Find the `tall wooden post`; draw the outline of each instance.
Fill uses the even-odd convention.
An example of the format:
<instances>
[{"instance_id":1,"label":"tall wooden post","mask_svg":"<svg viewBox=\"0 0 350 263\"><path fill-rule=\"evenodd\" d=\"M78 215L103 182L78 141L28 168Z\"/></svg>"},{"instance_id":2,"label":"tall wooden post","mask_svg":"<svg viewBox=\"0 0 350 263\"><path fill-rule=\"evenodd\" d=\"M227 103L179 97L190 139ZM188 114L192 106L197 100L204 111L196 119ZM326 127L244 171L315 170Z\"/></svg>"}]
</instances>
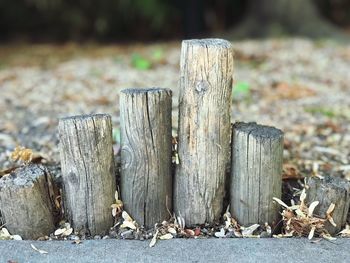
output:
<instances>
[{"instance_id":1,"label":"tall wooden post","mask_svg":"<svg viewBox=\"0 0 350 263\"><path fill-rule=\"evenodd\" d=\"M172 208L171 142L171 118L172 92L167 89L153 88L155 89L129 89L122 91L120 99L121 131L121 194L125 209L138 223L147 227L153 227L155 223L161 222L169 217L169 212Z\"/></svg>"},{"instance_id":2,"label":"tall wooden post","mask_svg":"<svg viewBox=\"0 0 350 263\"><path fill-rule=\"evenodd\" d=\"M113 224L113 219L110 206L114 201L114 195L116 188L113 157L112 138L112 130L111 117L106 114L97 114L93 115L87 115L77 116L60 119L59 124L60 152L64 195L64 204L68 219L76 231L85 230L92 235L105 233Z\"/></svg>"},{"instance_id":3,"label":"tall wooden post","mask_svg":"<svg viewBox=\"0 0 350 263\"><path fill-rule=\"evenodd\" d=\"M230 113L233 67L233 55L232 46L229 41L218 39L204 39L202 40L186 40L182 42L180 69L179 129L178 134L178 149L179 163L176 170L174 193L174 208L176 213L184 217L186 225L201 224L207 222L211 223L220 217L224 195L225 173L230 161Z\"/></svg>"},{"instance_id":4,"label":"tall wooden post","mask_svg":"<svg viewBox=\"0 0 350 263\"><path fill-rule=\"evenodd\" d=\"M231 188L230 195L230 207L232 216L236 218L241 225L247 226L251 224L261 224L268 223L273 226L278 223L279 213L279 206L273 202L273 197L281 198L282 186L283 141L283 132L278 129L253 123L237 123L233 126L232 141Z\"/></svg>"}]
</instances>

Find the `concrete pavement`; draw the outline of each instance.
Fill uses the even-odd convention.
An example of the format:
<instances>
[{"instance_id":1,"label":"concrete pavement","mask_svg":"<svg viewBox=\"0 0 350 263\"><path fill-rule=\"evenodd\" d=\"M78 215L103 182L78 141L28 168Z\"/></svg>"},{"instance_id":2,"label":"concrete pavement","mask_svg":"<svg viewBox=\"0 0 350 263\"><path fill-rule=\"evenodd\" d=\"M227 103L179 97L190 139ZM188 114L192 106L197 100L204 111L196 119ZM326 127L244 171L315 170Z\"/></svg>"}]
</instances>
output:
<instances>
[{"instance_id":1,"label":"concrete pavement","mask_svg":"<svg viewBox=\"0 0 350 263\"><path fill-rule=\"evenodd\" d=\"M72 241L0 241L0 262L34 263L47 262L53 263L58 262L72 262L77 263L94 262L125 262L129 263L138 262L150 262L154 263L177 262L281 262L305 262L309 263L332 262L350 262L350 239L338 239L332 242L324 240L313 243L306 239L291 238L289 239L219 239L212 238L208 239L178 239L157 241L155 247L149 248L149 241L119 240L112 239L108 240L92 240L84 241L79 245L70 243ZM32 249L31 243L37 248L47 251L49 254L42 254Z\"/></svg>"}]
</instances>

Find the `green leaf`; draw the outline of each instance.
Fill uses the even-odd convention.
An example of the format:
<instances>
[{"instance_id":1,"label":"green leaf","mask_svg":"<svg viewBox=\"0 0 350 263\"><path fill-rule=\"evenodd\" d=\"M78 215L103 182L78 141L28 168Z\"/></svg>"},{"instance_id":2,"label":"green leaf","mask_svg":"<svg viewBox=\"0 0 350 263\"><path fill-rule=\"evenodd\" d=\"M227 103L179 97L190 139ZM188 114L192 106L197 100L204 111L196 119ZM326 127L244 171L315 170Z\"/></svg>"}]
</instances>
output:
<instances>
[{"instance_id":1,"label":"green leaf","mask_svg":"<svg viewBox=\"0 0 350 263\"><path fill-rule=\"evenodd\" d=\"M152 53L152 58L157 61L161 60L164 56L164 53L162 49L159 48L155 49Z\"/></svg>"},{"instance_id":2,"label":"green leaf","mask_svg":"<svg viewBox=\"0 0 350 263\"><path fill-rule=\"evenodd\" d=\"M236 84L233 89L235 93L244 94L246 94L250 92L250 85L248 83L244 82L240 82L236 83Z\"/></svg>"},{"instance_id":3,"label":"green leaf","mask_svg":"<svg viewBox=\"0 0 350 263\"><path fill-rule=\"evenodd\" d=\"M115 128L112 133L113 135L113 140L119 144L120 144L121 139L120 138L120 130L119 128Z\"/></svg>"},{"instance_id":4,"label":"green leaf","mask_svg":"<svg viewBox=\"0 0 350 263\"><path fill-rule=\"evenodd\" d=\"M151 62L148 60L142 57L141 55L137 54L133 54L131 58L131 62L133 67L140 70L146 70L151 68Z\"/></svg>"}]
</instances>

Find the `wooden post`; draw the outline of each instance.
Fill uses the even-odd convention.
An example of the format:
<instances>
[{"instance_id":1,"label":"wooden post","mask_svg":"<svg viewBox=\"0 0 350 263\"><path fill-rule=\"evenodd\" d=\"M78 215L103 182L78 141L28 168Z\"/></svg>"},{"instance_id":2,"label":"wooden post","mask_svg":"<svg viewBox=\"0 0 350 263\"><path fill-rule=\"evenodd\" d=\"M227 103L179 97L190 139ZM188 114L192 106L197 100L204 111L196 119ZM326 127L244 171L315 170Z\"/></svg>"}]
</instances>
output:
<instances>
[{"instance_id":1,"label":"wooden post","mask_svg":"<svg viewBox=\"0 0 350 263\"><path fill-rule=\"evenodd\" d=\"M122 91L120 99L121 131L121 194L125 209L138 223L147 227L153 227L155 223L161 222L169 217L168 211L172 209L172 187L171 164L171 118L172 92L167 89L154 88L156 89L128 89Z\"/></svg>"},{"instance_id":2,"label":"wooden post","mask_svg":"<svg viewBox=\"0 0 350 263\"><path fill-rule=\"evenodd\" d=\"M231 206L231 213L238 221L242 225L247 226L253 224L263 224L266 222L273 226L278 223L279 213L279 206L273 202L273 197L281 198L282 186L283 141L283 133L281 130L271 127L259 125L255 123L236 123L233 127L232 141L231 186L230 198Z\"/></svg>"},{"instance_id":3,"label":"wooden post","mask_svg":"<svg viewBox=\"0 0 350 263\"><path fill-rule=\"evenodd\" d=\"M326 176L323 180L316 177L309 177L307 183L308 186L306 194L308 203L315 201L319 201L319 203L314 210L314 214L323 218L326 218L326 213L331 203L335 204L335 208L331 215L334 220L336 227L334 227L328 220L325 227L332 236L338 233L346 223L348 213L350 204L350 183L345 179L333 176Z\"/></svg>"},{"instance_id":4,"label":"wooden post","mask_svg":"<svg viewBox=\"0 0 350 263\"><path fill-rule=\"evenodd\" d=\"M211 223L221 216L225 185L225 173L230 163L230 112L233 70L233 56L232 45L227 41L219 39L204 39L202 40L186 40L182 42L180 69L179 128L178 133L178 154L180 162L176 169L174 193L174 207L176 214L184 217L186 225L202 224L206 222Z\"/></svg>"},{"instance_id":5,"label":"wooden post","mask_svg":"<svg viewBox=\"0 0 350 263\"><path fill-rule=\"evenodd\" d=\"M19 235L25 239L36 239L40 237L47 236L55 230L54 218L53 214L54 210L54 203L52 190L52 182L49 174L46 173L44 167L37 165L29 165L17 169L9 175L3 176L0 180L0 205L2 220L5 221L6 227L10 232L10 233Z\"/></svg>"},{"instance_id":6,"label":"wooden post","mask_svg":"<svg viewBox=\"0 0 350 263\"><path fill-rule=\"evenodd\" d=\"M106 233L113 224L113 219L110 206L114 201L114 195L116 188L112 143L112 132L111 117L106 114L96 114L94 115L87 115L77 116L60 119L59 124L60 151L65 210L69 221L76 231L85 230L90 234L93 235Z\"/></svg>"}]
</instances>

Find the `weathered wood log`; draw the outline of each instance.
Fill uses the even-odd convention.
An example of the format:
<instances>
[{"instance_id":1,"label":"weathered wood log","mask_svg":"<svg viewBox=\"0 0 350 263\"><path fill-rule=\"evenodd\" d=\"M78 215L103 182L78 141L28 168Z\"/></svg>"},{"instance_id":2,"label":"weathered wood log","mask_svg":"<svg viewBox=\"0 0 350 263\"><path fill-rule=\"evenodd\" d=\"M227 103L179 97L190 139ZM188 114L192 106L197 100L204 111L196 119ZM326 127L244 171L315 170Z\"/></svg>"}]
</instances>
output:
<instances>
[{"instance_id":1,"label":"weathered wood log","mask_svg":"<svg viewBox=\"0 0 350 263\"><path fill-rule=\"evenodd\" d=\"M35 165L31 164L17 169L10 174L2 177L0 180L0 207L2 219L5 223L6 228L11 232L9 233L19 235L25 239L36 239L40 237L47 236L55 230L55 222L53 214L54 210L54 196L52 190L52 179L50 178L50 174L46 173L45 168L40 165Z\"/></svg>"},{"instance_id":2,"label":"weathered wood log","mask_svg":"<svg viewBox=\"0 0 350 263\"><path fill-rule=\"evenodd\" d=\"M102 234L109 230L113 223L113 219L110 206L114 201L114 195L116 188L112 142L112 130L111 117L106 114L95 114L70 117L60 119L59 124L60 151L62 175L65 211L68 219L72 226L77 231L85 231L91 235Z\"/></svg>"},{"instance_id":3,"label":"weathered wood log","mask_svg":"<svg viewBox=\"0 0 350 263\"><path fill-rule=\"evenodd\" d=\"M169 212L172 208L171 144L171 118L172 92L167 89L153 88L155 89L128 89L122 91L120 99L121 131L121 194L125 209L138 223L147 227L153 227L155 223L161 222L169 217Z\"/></svg>"},{"instance_id":4,"label":"weathered wood log","mask_svg":"<svg viewBox=\"0 0 350 263\"><path fill-rule=\"evenodd\" d=\"M186 40L182 42L180 69L179 127L178 134L178 154L180 163L176 168L174 194L174 211L184 217L186 225L202 224L206 222L211 223L221 216L223 199L225 190L225 174L230 162L230 112L233 70L233 54L231 42L219 39L205 39L201 40Z\"/></svg>"},{"instance_id":5,"label":"weathered wood log","mask_svg":"<svg viewBox=\"0 0 350 263\"><path fill-rule=\"evenodd\" d=\"M231 191L230 195L231 205L230 209L233 216L237 219L239 223L246 226L252 224L263 224L266 222L273 226L278 223L279 215L279 206L273 202L273 197L281 198L282 182L283 144L283 132L273 127L265 126L254 123L237 123L233 125L232 144L231 183Z\"/></svg>"},{"instance_id":6,"label":"weathered wood log","mask_svg":"<svg viewBox=\"0 0 350 263\"><path fill-rule=\"evenodd\" d=\"M333 235L338 233L346 223L348 213L350 204L350 182L344 179L337 177L331 176L327 176L323 179L315 177L309 177L307 181L308 188L307 189L307 195L306 200L310 203L314 201L319 201L319 203L316 207L313 214L326 219L328 209L331 204L335 204L335 208L331 214L337 226L333 226L329 221L326 222L325 227L330 234Z\"/></svg>"}]
</instances>

